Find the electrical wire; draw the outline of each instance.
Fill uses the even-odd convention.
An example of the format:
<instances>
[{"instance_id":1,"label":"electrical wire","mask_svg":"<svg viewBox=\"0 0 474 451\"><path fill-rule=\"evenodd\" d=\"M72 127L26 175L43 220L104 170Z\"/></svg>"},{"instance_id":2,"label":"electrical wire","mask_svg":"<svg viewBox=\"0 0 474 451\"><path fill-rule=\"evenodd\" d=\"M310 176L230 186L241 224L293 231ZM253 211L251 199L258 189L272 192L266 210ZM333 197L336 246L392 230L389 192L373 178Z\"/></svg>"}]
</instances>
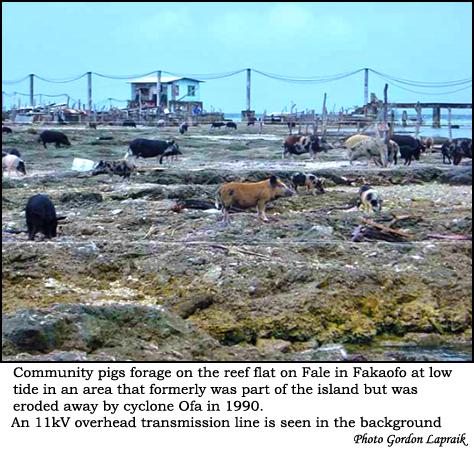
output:
<instances>
[{"instance_id":1,"label":"electrical wire","mask_svg":"<svg viewBox=\"0 0 474 451\"><path fill-rule=\"evenodd\" d=\"M439 92L434 92L418 91L407 88L398 84L398 82L395 82L385 77L378 74L375 75L377 75L381 78L386 81L390 84L397 87L397 88L410 92L418 94L434 96L439 95L446 95L455 93L463 91L472 88L472 84L468 86L463 87L459 89L449 91Z\"/></svg>"},{"instance_id":2,"label":"electrical wire","mask_svg":"<svg viewBox=\"0 0 474 451\"><path fill-rule=\"evenodd\" d=\"M386 74L370 69L371 72L382 77L386 78L399 83L417 87L441 88L452 87L472 83L472 77L460 80L456 80L447 82L417 82L412 80L408 80L396 77Z\"/></svg>"},{"instance_id":3,"label":"electrical wire","mask_svg":"<svg viewBox=\"0 0 474 451\"><path fill-rule=\"evenodd\" d=\"M28 79L29 77L29 75L26 76L20 79L14 80L2 80L2 84L7 85L11 85L20 83Z\"/></svg>"},{"instance_id":4,"label":"electrical wire","mask_svg":"<svg viewBox=\"0 0 474 451\"><path fill-rule=\"evenodd\" d=\"M78 80L86 76L88 74L86 73L73 77L61 79L49 79L41 77L37 75L33 76L39 80L49 83L70 83Z\"/></svg>"}]
</instances>

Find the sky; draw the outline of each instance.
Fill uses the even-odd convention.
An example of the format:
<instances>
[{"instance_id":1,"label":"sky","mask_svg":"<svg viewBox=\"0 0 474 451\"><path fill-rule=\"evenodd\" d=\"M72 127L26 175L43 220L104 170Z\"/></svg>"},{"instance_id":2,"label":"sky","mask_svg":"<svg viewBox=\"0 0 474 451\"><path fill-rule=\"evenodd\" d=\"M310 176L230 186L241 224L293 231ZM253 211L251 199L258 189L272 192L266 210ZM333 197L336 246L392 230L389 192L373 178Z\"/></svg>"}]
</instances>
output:
<instances>
[{"instance_id":1,"label":"sky","mask_svg":"<svg viewBox=\"0 0 474 451\"><path fill-rule=\"evenodd\" d=\"M472 77L472 2L349 2L175 2L112 2L56 2L2 2L2 81L15 80L33 73L45 78L68 78L89 71L114 75L140 74L158 70L188 74L222 73L248 68L291 77L315 77L350 72L366 67L403 79L427 83L460 80ZM363 104L363 72L336 82L320 84L297 84L285 83L252 73L252 108L258 112L289 110L293 102L298 110L311 109L321 111L324 93L328 94L328 108L337 111ZM246 108L246 74L242 73L229 78L208 81L201 86L201 97L205 109L236 113ZM423 89L405 86L428 94L411 93L391 84L388 98L393 102L437 101L472 102L472 88L447 95L433 94L457 89ZM113 80L93 76L93 104L110 98L130 99L130 87L125 80ZM83 79L67 84L53 84L35 80L35 93L52 95L65 93L85 103L87 96L87 81ZM29 93L29 85L27 81L14 85L2 85L7 106L13 92ZM382 98L385 81L371 73L368 90Z\"/></svg>"}]
</instances>

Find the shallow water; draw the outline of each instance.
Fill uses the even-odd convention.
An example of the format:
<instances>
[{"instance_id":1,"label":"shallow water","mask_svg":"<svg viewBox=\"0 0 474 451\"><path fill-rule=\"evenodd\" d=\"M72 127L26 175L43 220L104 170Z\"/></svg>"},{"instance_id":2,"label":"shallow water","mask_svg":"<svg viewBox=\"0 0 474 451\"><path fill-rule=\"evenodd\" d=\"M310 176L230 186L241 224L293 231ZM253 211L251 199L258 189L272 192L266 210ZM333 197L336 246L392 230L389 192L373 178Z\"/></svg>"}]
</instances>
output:
<instances>
[{"instance_id":1,"label":"shallow water","mask_svg":"<svg viewBox=\"0 0 474 451\"><path fill-rule=\"evenodd\" d=\"M397 346L380 346L376 345L358 346L352 346L348 345L347 348L350 354L356 354L360 352L364 354L375 355L385 355L394 353L405 356L406 360L417 360L421 361L426 360L431 361L454 362L465 362L472 361L472 347L467 345L459 346L409 346L405 345Z\"/></svg>"}]
</instances>

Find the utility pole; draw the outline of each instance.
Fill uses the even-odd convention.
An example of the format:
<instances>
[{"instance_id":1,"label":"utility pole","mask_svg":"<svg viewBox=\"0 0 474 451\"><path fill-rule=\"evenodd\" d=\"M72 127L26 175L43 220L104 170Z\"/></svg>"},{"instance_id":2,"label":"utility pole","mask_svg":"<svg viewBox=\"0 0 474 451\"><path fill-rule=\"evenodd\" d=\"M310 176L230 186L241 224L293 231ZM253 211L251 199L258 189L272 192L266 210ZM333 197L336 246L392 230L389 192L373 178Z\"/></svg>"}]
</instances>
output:
<instances>
[{"instance_id":1,"label":"utility pole","mask_svg":"<svg viewBox=\"0 0 474 451\"><path fill-rule=\"evenodd\" d=\"M31 74L29 75L30 79L30 106L34 107L34 74Z\"/></svg>"},{"instance_id":2,"label":"utility pole","mask_svg":"<svg viewBox=\"0 0 474 451\"><path fill-rule=\"evenodd\" d=\"M416 138L418 139L420 134L420 130L422 123L422 108L420 102L417 102L416 110L417 114L416 133Z\"/></svg>"},{"instance_id":3,"label":"utility pole","mask_svg":"<svg viewBox=\"0 0 474 451\"><path fill-rule=\"evenodd\" d=\"M246 107L247 111L250 111L251 109L251 70L249 67L247 70L247 90L246 103Z\"/></svg>"},{"instance_id":4,"label":"utility pole","mask_svg":"<svg viewBox=\"0 0 474 451\"><path fill-rule=\"evenodd\" d=\"M368 111L368 105L367 107L369 100L369 69L367 68L365 68L364 92L364 103L365 113L367 117Z\"/></svg>"},{"instance_id":5,"label":"utility pole","mask_svg":"<svg viewBox=\"0 0 474 451\"><path fill-rule=\"evenodd\" d=\"M325 139L327 134L327 105L326 107L327 101L327 93L325 93L324 96L323 104L322 117L322 125L323 129L322 134L322 139Z\"/></svg>"},{"instance_id":6,"label":"utility pole","mask_svg":"<svg viewBox=\"0 0 474 451\"><path fill-rule=\"evenodd\" d=\"M448 122L449 138L449 142L452 142L453 138L452 127L452 109L450 108L448 108Z\"/></svg>"},{"instance_id":7,"label":"utility pole","mask_svg":"<svg viewBox=\"0 0 474 451\"><path fill-rule=\"evenodd\" d=\"M91 72L87 72L87 76L88 92L88 111L90 115L92 112L92 74Z\"/></svg>"},{"instance_id":8,"label":"utility pole","mask_svg":"<svg viewBox=\"0 0 474 451\"><path fill-rule=\"evenodd\" d=\"M161 81L162 71L160 70L158 71L157 72L157 83L156 87L157 91L157 97L156 106L158 110L158 115L159 113L160 102L161 96Z\"/></svg>"},{"instance_id":9,"label":"utility pole","mask_svg":"<svg viewBox=\"0 0 474 451\"><path fill-rule=\"evenodd\" d=\"M386 84L384 90L384 99L383 120L384 132L383 136L384 136L382 148L382 162L384 167L388 167L388 151L389 139L388 116L388 89L390 85Z\"/></svg>"},{"instance_id":10,"label":"utility pole","mask_svg":"<svg viewBox=\"0 0 474 451\"><path fill-rule=\"evenodd\" d=\"M139 121L141 121L142 113L142 92L140 87L138 91L139 93Z\"/></svg>"}]
</instances>

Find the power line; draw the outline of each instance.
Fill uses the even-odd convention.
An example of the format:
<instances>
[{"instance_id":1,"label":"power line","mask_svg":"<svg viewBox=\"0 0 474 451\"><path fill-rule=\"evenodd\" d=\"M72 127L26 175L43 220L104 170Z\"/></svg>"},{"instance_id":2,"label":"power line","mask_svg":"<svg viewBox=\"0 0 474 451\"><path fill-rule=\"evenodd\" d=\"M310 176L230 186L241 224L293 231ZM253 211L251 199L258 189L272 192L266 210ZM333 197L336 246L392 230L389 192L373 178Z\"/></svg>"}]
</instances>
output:
<instances>
[{"instance_id":1,"label":"power line","mask_svg":"<svg viewBox=\"0 0 474 451\"><path fill-rule=\"evenodd\" d=\"M439 92L434 92L418 91L404 87L399 84L390 79L378 74L375 75L377 75L381 78L386 81L390 84L400 89L410 92L418 94L428 95L433 96L442 95L446 95L455 93L463 91L472 88L472 84L468 86L463 87L459 89L449 91ZM446 86L444 87L448 87L450 86ZM471 82L472 83L472 79Z\"/></svg>"},{"instance_id":2,"label":"power line","mask_svg":"<svg viewBox=\"0 0 474 451\"><path fill-rule=\"evenodd\" d=\"M288 83L301 84L316 84L327 83L337 81L354 75L364 70L360 69L355 71L337 75L331 76L317 77L309 78L295 77L281 76L261 71L255 70L253 71L263 76L279 81Z\"/></svg>"},{"instance_id":3,"label":"power line","mask_svg":"<svg viewBox=\"0 0 474 451\"><path fill-rule=\"evenodd\" d=\"M20 79L14 80L2 80L2 84L9 85L17 84L22 82L28 79L29 77L29 75L26 76Z\"/></svg>"},{"instance_id":4,"label":"power line","mask_svg":"<svg viewBox=\"0 0 474 451\"><path fill-rule=\"evenodd\" d=\"M34 77L42 81L49 83L68 83L76 81L86 76L88 74L86 73L82 74L74 77L61 79L47 79L34 74L33 73Z\"/></svg>"},{"instance_id":5,"label":"power line","mask_svg":"<svg viewBox=\"0 0 474 451\"><path fill-rule=\"evenodd\" d=\"M472 78L468 78L460 80L457 80L449 82L418 82L404 79L385 74L374 70L370 69L371 72L382 77L395 81L399 83L413 86L418 87L441 88L452 87L472 83Z\"/></svg>"},{"instance_id":6,"label":"power line","mask_svg":"<svg viewBox=\"0 0 474 451\"><path fill-rule=\"evenodd\" d=\"M250 70L263 76L283 82L301 84L313 84L333 82L355 75L363 71L365 69L359 69L354 71L325 76L316 76L306 77L282 75L255 69ZM385 79L397 83L414 87L440 89L466 85L472 83L472 77L464 79L458 80L438 82L421 82L405 79L377 71L372 69L368 69L373 73ZM238 70L218 73L198 74L187 74L164 71L162 72L172 76L181 77L197 78L204 80L213 80L225 78L237 75L247 70L246 68ZM155 75L157 71L152 71L147 73L128 75L114 75L102 74L95 72L90 72L98 77L119 80L123 80L141 78L152 75ZM81 79L86 76L88 72L73 77L56 79L42 77L38 75L31 74L39 80L49 83L70 83ZM2 84L11 85L21 83L28 79L30 74L22 78L14 80L2 80Z\"/></svg>"},{"instance_id":7,"label":"power line","mask_svg":"<svg viewBox=\"0 0 474 451\"><path fill-rule=\"evenodd\" d=\"M111 75L101 74L94 72L91 73L100 77L110 79L125 80L130 79L141 78L155 74L156 74L157 71L147 72L149 73L131 75L123 76L125 75L117 76Z\"/></svg>"},{"instance_id":8,"label":"power line","mask_svg":"<svg viewBox=\"0 0 474 451\"><path fill-rule=\"evenodd\" d=\"M198 78L202 80L212 80L226 78L239 74L246 71L247 69L238 70L229 72L220 73L206 74L185 74L175 73L164 71L162 72L169 75L177 77L190 78Z\"/></svg>"}]
</instances>

